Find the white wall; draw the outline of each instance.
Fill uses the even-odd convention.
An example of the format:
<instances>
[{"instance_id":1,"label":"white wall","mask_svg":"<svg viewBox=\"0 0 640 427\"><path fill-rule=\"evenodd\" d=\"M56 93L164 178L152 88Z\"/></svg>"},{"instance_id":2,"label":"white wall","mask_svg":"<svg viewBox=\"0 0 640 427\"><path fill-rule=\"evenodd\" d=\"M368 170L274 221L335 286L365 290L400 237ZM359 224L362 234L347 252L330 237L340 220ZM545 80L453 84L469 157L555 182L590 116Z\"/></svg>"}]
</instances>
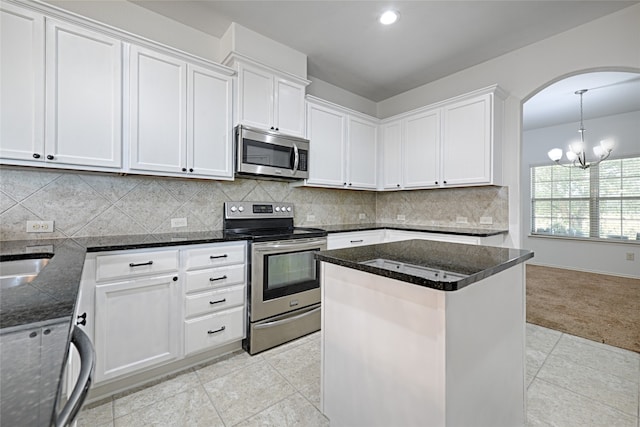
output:
<instances>
[{"instance_id":1,"label":"white wall","mask_svg":"<svg viewBox=\"0 0 640 427\"><path fill-rule=\"evenodd\" d=\"M521 206L523 214L522 231L524 238L523 246L536 252L536 256L531 263L543 265L570 268L579 270L633 277L640 277L640 263L626 260L626 252L634 253L636 261L640 259L640 245L627 242L590 242L544 237L528 237L531 228L530 207L530 166L551 164L546 152L555 147L566 149L568 143L578 138L578 123L574 122L555 126L530 130L523 132ZM640 155L640 143L638 137L640 133L640 111L586 120L584 124L586 129L585 138L589 150L602 139L613 138L616 142L612 158ZM588 160L591 153L587 152Z\"/></svg>"},{"instance_id":2,"label":"white wall","mask_svg":"<svg viewBox=\"0 0 640 427\"><path fill-rule=\"evenodd\" d=\"M350 92L312 76L307 78L311 80L311 84L307 87L307 94L309 94L368 115L377 117L377 104L368 99Z\"/></svg>"},{"instance_id":3,"label":"white wall","mask_svg":"<svg viewBox=\"0 0 640 427\"><path fill-rule=\"evenodd\" d=\"M503 174L509 189L509 218L510 240L508 244L518 247L525 247L521 223L523 216L521 205L521 176L520 169L522 100L526 99L546 86L562 77L588 70L617 70L640 71L640 3L549 38L396 96L378 103L378 117L385 118L427 104L443 100L469 91L496 83L511 94L505 105L505 123L503 149ZM623 257L627 249L610 246L607 250L614 252L615 260ZM631 263L636 269L640 264L640 257L636 256L635 264ZM605 264L597 269L611 269Z\"/></svg>"},{"instance_id":4,"label":"white wall","mask_svg":"<svg viewBox=\"0 0 640 427\"><path fill-rule=\"evenodd\" d=\"M98 0L84 1L71 1L47 0L46 3L131 33L201 57L205 59L218 62L220 39L185 25L127 1L102 1Z\"/></svg>"}]
</instances>

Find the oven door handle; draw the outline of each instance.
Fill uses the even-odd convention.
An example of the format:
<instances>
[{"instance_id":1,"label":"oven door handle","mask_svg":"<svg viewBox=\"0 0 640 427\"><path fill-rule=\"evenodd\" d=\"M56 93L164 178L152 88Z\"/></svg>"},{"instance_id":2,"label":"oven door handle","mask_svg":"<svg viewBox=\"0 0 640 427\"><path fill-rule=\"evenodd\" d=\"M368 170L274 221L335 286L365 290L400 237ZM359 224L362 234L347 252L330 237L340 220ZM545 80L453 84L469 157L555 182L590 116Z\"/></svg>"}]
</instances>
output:
<instances>
[{"instance_id":1,"label":"oven door handle","mask_svg":"<svg viewBox=\"0 0 640 427\"><path fill-rule=\"evenodd\" d=\"M263 247L261 247L256 244L253 245L253 250L256 252L272 252L275 250L297 249L295 250L313 249L318 248L322 250L326 247L326 239L319 239L319 240L303 242L298 241L298 243L271 243L267 244Z\"/></svg>"},{"instance_id":2,"label":"oven door handle","mask_svg":"<svg viewBox=\"0 0 640 427\"><path fill-rule=\"evenodd\" d=\"M254 326L254 329L262 329L280 325L286 324L297 320L304 317L315 313L321 311L321 306L303 312L294 316L268 322L259 324Z\"/></svg>"}]
</instances>

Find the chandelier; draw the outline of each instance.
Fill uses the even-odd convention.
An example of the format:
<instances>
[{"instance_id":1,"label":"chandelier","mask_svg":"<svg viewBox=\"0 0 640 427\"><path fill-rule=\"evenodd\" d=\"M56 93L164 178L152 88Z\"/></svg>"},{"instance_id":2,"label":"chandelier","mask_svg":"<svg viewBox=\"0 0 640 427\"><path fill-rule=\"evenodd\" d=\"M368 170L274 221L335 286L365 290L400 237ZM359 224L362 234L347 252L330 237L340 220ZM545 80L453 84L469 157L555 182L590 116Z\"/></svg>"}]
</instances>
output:
<instances>
[{"instance_id":1,"label":"chandelier","mask_svg":"<svg viewBox=\"0 0 640 427\"><path fill-rule=\"evenodd\" d=\"M583 96L589 89L582 89L575 92L575 94L580 96L580 126L578 130L580 134L580 140L571 144L566 154L567 159L571 162L570 165L561 164L560 160L563 154L563 150L559 148L554 148L548 152L548 157L554 162L559 165L567 167L577 167L582 169L586 169L593 165L596 165L610 156L615 143L611 140L602 140L599 145L593 147L593 151L598 160L591 162L586 161L585 145L584 136L585 130L583 122Z\"/></svg>"}]
</instances>

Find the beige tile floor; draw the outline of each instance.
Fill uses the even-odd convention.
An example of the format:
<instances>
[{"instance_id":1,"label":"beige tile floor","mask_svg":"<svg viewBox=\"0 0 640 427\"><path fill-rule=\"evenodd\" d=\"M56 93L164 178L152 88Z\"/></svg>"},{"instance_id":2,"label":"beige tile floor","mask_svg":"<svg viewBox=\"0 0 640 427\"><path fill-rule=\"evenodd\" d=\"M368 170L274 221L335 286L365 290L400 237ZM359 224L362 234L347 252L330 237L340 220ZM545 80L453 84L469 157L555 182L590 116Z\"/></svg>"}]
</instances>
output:
<instances>
[{"instance_id":1,"label":"beige tile floor","mask_svg":"<svg viewBox=\"0 0 640 427\"><path fill-rule=\"evenodd\" d=\"M78 419L78 426L253 426L329 426L329 421L319 412L320 392L320 335L316 333L252 357L243 352L236 352L209 364L192 369L153 385L114 397L109 401L82 411ZM574 426L639 427L640 354L605 345L527 323L527 364L528 426Z\"/></svg>"}]
</instances>

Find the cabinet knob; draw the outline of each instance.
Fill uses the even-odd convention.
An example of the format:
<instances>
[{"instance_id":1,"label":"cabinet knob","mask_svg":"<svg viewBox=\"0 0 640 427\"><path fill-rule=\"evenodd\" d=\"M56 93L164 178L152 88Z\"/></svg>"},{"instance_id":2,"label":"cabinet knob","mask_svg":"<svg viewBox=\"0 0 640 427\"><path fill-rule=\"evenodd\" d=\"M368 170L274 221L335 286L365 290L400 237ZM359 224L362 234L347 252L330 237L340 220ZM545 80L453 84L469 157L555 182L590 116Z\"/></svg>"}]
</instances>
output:
<instances>
[{"instance_id":1,"label":"cabinet knob","mask_svg":"<svg viewBox=\"0 0 640 427\"><path fill-rule=\"evenodd\" d=\"M54 158L54 156L50 154L45 157L49 160L53 160Z\"/></svg>"},{"instance_id":2,"label":"cabinet knob","mask_svg":"<svg viewBox=\"0 0 640 427\"><path fill-rule=\"evenodd\" d=\"M175 276L171 279L175 282L176 281L178 281L178 277L176 276Z\"/></svg>"},{"instance_id":3,"label":"cabinet knob","mask_svg":"<svg viewBox=\"0 0 640 427\"><path fill-rule=\"evenodd\" d=\"M270 126L270 130L274 130L276 129L272 126L271 128Z\"/></svg>"},{"instance_id":4,"label":"cabinet knob","mask_svg":"<svg viewBox=\"0 0 640 427\"><path fill-rule=\"evenodd\" d=\"M447 184L447 181L445 180L442 182L445 184Z\"/></svg>"},{"instance_id":5,"label":"cabinet knob","mask_svg":"<svg viewBox=\"0 0 640 427\"><path fill-rule=\"evenodd\" d=\"M352 183L347 184L350 186L352 186Z\"/></svg>"},{"instance_id":6,"label":"cabinet knob","mask_svg":"<svg viewBox=\"0 0 640 427\"><path fill-rule=\"evenodd\" d=\"M33 158L38 159L42 156L41 155L37 153L34 153L33 156Z\"/></svg>"},{"instance_id":7,"label":"cabinet knob","mask_svg":"<svg viewBox=\"0 0 640 427\"><path fill-rule=\"evenodd\" d=\"M398 189L400 186L400 184L397 184Z\"/></svg>"},{"instance_id":8,"label":"cabinet knob","mask_svg":"<svg viewBox=\"0 0 640 427\"><path fill-rule=\"evenodd\" d=\"M194 172L194 170L195 169L191 168L190 167L189 172Z\"/></svg>"},{"instance_id":9,"label":"cabinet knob","mask_svg":"<svg viewBox=\"0 0 640 427\"><path fill-rule=\"evenodd\" d=\"M82 315L78 315L77 318L77 319L81 319L76 322L77 325L80 325L85 326L86 324L86 320L87 314L85 311Z\"/></svg>"},{"instance_id":10,"label":"cabinet knob","mask_svg":"<svg viewBox=\"0 0 640 427\"><path fill-rule=\"evenodd\" d=\"M279 128L275 127L277 128L274 130L279 131Z\"/></svg>"},{"instance_id":11,"label":"cabinet knob","mask_svg":"<svg viewBox=\"0 0 640 427\"><path fill-rule=\"evenodd\" d=\"M182 168L182 171L185 172L188 170L186 168Z\"/></svg>"},{"instance_id":12,"label":"cabinet knob","mask_svg":"<svg viewBox=\"0 0 640 427\"><path fill-rule=\"evenodd\" d=\"M438 183L438 181L435 181L436 186Z\"/></svg>"}]
</instances>

